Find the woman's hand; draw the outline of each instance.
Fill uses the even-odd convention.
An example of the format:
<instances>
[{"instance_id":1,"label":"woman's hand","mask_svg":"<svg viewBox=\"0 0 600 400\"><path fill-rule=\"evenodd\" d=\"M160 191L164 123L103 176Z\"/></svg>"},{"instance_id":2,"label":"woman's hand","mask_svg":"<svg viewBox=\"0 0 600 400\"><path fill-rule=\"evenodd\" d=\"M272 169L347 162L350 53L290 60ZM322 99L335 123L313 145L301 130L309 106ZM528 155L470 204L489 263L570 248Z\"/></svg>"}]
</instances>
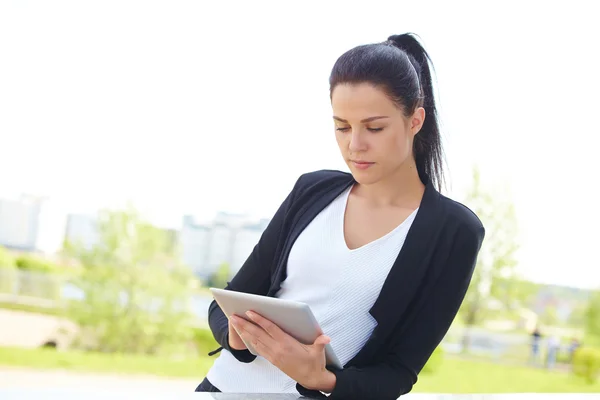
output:
<instances>
[{"instance_id":1,"label":"woman's hand","mask_svg":"<svg viewBox=\"0 0 600 400\"><path fill-rule=\"evenodd\" d=\"M327 336L321 335L310 345L304 345L280 329L276 324L255 313L248 311L247 315L256 325L236 316L231 316L231 321L242 338L250 342L258 354L266 359L299 384L308 389L330 393L335 386L336 376L326 369L326 360L324 348L331 341Z\"/></svg>"},{"instance_id":2,"label":"woman's hand","mask_svg":"<svg viewBox=\"0 0 600 400\"><path fill-rule=\"evenodd\" d=\"M245 350L248 348L247 347L240 337L233 325L230 318L228 327L229 333L229 339L228 339L230 347L235 350Z\"/></svg>"}]
</instances>

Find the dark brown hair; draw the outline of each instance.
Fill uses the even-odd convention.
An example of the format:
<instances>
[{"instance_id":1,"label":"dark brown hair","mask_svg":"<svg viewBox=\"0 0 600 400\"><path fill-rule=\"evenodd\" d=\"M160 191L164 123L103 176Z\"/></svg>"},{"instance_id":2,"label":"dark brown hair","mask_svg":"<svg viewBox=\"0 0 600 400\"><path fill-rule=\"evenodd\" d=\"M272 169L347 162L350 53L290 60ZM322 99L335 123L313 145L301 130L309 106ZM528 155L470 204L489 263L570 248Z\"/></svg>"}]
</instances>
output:
<instances>
[{"instance_id":1,"label":"dark brown hair","mask_svg":"<svg viewBox=\"0 0 600 400\"><path fill-rule=\"evenodd\" d=\"M333 67L330 77L330 95L338 84L347 83L370 83L383 89L392 100L403 109L406 116L411 116L418 107L424 107L426 115L422 128L415 138L413 146L413 153L420 178L424 183L429 180L440 190L443 182L443 152L437 113L433 90L429 56L414 34L391 35L386 42L357 46L340 56Z\"/></svg>"}]
</instances>

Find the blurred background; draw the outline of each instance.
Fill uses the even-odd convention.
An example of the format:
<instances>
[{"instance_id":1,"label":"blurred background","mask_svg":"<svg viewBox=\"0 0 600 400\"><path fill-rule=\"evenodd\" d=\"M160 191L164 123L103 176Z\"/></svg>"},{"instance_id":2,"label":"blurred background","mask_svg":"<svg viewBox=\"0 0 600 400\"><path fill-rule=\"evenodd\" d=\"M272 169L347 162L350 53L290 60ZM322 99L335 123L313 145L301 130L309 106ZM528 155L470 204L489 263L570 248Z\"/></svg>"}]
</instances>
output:
<instances>
[{"instance_id":1,"label":"blurred background","mask_svg":"<svg viewBox=\"0 0 600 400\"><path fill-rule=\"evenodd\" d=\"M343 1L288 3L284 2L110 1L6 1L0 2L0 388L69 388L193 391L214 360L206 354L218 347L207 328L208 286L223 287L244 262L274 213L301 173L327 168L346 170L335 144L328 93L328 74L338 56L355 45L383 41L391 34L416 32L433 59L448 170L446 194L474 209L488 230L473 281L454 325L420 376L414 392L472 393L527 392L600 392L600 264L598 257L600 214L597 197L599 132L597 121L600 63L595 50L600 34L592 1L512 2L372 1L355 5Z\"/></svg>"}]
</instances>

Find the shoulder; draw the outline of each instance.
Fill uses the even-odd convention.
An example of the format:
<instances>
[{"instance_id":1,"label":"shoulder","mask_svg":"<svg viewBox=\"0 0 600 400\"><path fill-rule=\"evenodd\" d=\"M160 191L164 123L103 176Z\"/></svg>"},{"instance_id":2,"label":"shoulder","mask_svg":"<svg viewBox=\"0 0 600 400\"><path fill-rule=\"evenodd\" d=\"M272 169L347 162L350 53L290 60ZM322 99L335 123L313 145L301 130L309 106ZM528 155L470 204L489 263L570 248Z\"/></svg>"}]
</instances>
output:
<instances>
[{"instance_id":1,"label":"shoulder","mask_svg":"<svg viewBox=\"0 0 600 400\"><path fill-rule=\"evenodd\" d=\"M298 182L305 186L324 181L342 181L346 182L353 179L352 175L346 172L334 170L323 169L305 173L299 177Z\"/></svg>"},{"instance_id":2,"label":"shoulder","mask_svg":"<svg viewBox=\"0 0 600 400\"><path fill-rule=\"evenodd\" d=\"M446 215L446 221L457 230L466 233L470 236L475 238L479 241L482 241L485 235L485 228L479 217L467 206L457 201L440 194L439 194L441 203L443 204Z\"/></svg>"},{"instance_id":3,"label":"shoulder","mask_svg":"<svg viewBox=\"0 0 600 400\"><path fill-rule=\"evenodd\" d=\"M352 175L348 173L336 170L318 170L316 171L308 172L301 175L294 186L293 193L296 197L309 194L313 194L317 195L321 192L333 189L337 186L341 186L346 185L353 181Z\"/></svg>"},{"instance_id":4,"label":"shoulder","mask_svg":"<svg viewBox=\"0 0 600 400\"><path fill-rule=\"evenodd\" d=\"M441 253L448 255L445 263L449 271L445 274L450 274L446 279L449 285L468 283L474 271L480 250L484 241L485 235L485 229L483 224L479 217L469 208L464 204L444 196L440 194L440 200L443 205L444 213L442 233L441 232L442 240L438 243L446 250Z\"/></svg>"}]
</instances>

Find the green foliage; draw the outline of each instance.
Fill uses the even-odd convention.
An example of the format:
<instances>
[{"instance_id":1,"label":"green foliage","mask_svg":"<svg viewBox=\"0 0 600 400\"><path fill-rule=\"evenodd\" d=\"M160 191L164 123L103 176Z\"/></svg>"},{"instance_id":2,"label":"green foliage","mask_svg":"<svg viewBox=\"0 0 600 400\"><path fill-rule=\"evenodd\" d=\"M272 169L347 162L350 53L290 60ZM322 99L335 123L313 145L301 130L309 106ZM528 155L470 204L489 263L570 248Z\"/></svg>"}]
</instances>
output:
<instances>
[{"instance_id":1,"label":"green foliage","mask_svg":"<svg viewBox=\"0 0 600 400\"><path fill-rule=\"evenodd\" d=\"M516 272L516 260L515 255L518 248L516 237L518 230L514 206L508 201L502 201L501 197L486 190L482 184L479 171L476 167L473 171L473 184L465 199L465 204L472 209L481 220L486 230L486 237L483 243L469 289L462 304L459 315L467 326L471 326L480 324L489 317L491 312L490 305L493 300L505 310L519 309L528 297L532 295L532 287L528 286L518 276Z\"/></svg>"},{"instance_id":2,"label":"green foliage","mask_svg":"<svg viewBox=\"0 0 600 400\"><path fill-rule=\"evenodd\" d=\"M5 293L13 293L15 289L16 279L17 279L16 272L15 260L9 252L0 245L0 294Z\"/></svg>"},{"instance_id":3,"label":"green foliage","mask_svg":"<svg viewBox=\"0 0 600 400\"><path fill-rule=\"evenodd\" d=\"M444 357L444 353L442 347L438 346L434 351L423 368L421 373L426 374L432 374L440 370Z\"/></svg>"},{"instance_id":4,"label":"green foliage","mask_svg":"<svg viewBox=\"0 0 600 400\"><path fill-rule=\"evenodd\" d=\"M57 300L61 298L61 294L63 278L57 273L62 269L54 263L35 256L27 255L20 255L14 260L14 264L17 268L14 275L14 283L18 283L16 293L23 296L29 296L53 300ZM18 273L18 271L23 271L23 273Z\"/></svg>"},{"instance_id":5,"label":"green foliage","mask_svg":"<svg viewBox=\"0 0 600 400\"><path fill-rule=\"evenodd\" d=\"M547 306L539 317L540 321L543 325L550 326L554 326L558 325L559 321L559 318L558 313L556 307L552 306Z\"/></svg>"},{"instance_id":6,"label":"green foliage","mask_svg":"<svg viewBox=\"0 0 600 400\"><path fill-rule=\"evenodd\" d=\"M582 377L590 384L595 384L600 373L600 350L595 348L587 347L581 347L575 351L573 362L573 372L578 376Z\"/></svg>"},{"instance_id":7,"label":"green foliage","mask_svg":"<svg viewBox=\"0 0 600 400\"><path fill-rule=\"evenodd\" d=\"M206 356L210 352L218 348L219 344L215 340L211 330L203 328L194 329L194 343L199 356Z\"/></svg>"},{"instance_id":8,"label":"green foliage","mask_svg":"<svg viewBox=\"0 0 600 400\"><path fill-rule=\"evenodd\" d=\"M222 263L219 267L212 275L209 280L209 286L217 288L226 288L230 275L230 266L226 263Z\"/></svg>"},{"instance_id":9,"label":"green foliage","mask_svg":"<svg viewBox=\"0 0 600 400\"><path fill-rule=\"evenodd\" d=\"M585 320L585 330L586 340L594 342L600 342L600 292L596 292L591 294L588 304L587 309L584 316Z\"/></svg>"},{"instance_id":10,"label":"green foliage","mask_svg":"<svg viewBox=\"0 0 600 400\"><path fill-rule=\"evenodd\" d=\"M15 260L15 259L4 247L0 246L0 269L14 269L16 265Z\"/></svg>"},{"instance_id":11,"label":"green foliage","mask_svg":"<svg viewBox=\"0 0 600 400\"><path fill-rule=\"evenodd\" d=\"M21 255L16 260L16 266L21 270L26 271L46 273L54 273L59 271L59 267L53 263L33 256L27 255Z\"/></svg>"},{"instance_id":12,"label":"green foliage","mask_svg":"<svg viewBox=\"0 0 600 400\"><path fill-rule=\"evenodd\" d=\"M170 353L182 350L192 337L193 318L190 304L193 280L190 270L181 264L171 237L166 231L157 228L144 221L132 208L124 211L105 211L99 214L99 227L100 241L94 248L86 249L77 245L67 244L65 251L68 255L79 260L84 267L74 283L85 293L85 301L73 302L68 313L82 328L79 344L89 349L108 352L157 354L163 352Z\"/></svg>"},{"instance_id":13,"label":"green foliage","mask_svg":"<svg viewBox=\"0 0 600 400\"><path fill-rule=\"evenodd\" d=\"M568 323L571 326L579 328L581 327L585 327L586 322L587 304L577 304L569 316Z\"/></svg>"}]
</instances>

